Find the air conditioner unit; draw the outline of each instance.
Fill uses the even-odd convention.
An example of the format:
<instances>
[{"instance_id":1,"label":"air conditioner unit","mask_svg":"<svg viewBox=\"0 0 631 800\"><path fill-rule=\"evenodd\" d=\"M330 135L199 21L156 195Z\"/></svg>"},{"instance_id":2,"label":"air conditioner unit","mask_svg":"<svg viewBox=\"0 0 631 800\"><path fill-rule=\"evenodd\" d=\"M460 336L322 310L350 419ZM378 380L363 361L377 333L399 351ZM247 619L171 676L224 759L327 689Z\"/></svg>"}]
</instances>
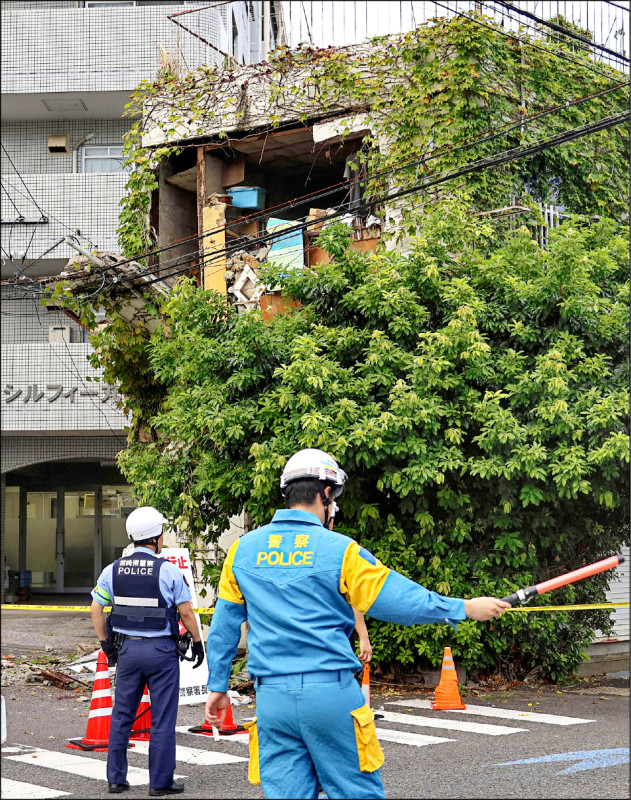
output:
<instances>
[{"instance_id":1,"label":"air conditioner unit","mask_svg":"<svg viewBox=\"0 0 631 800\"><path fill-rule=\"evenodd\" d=\"M68 134L63 135L50 135L47 140L48 150L49 154L60 153L70 153L70 138Z\"/></svg>"},{"instance_id":2,"label":"air conditioner unit","mask_svg":"<svg viewBox=\"0 0 631 800\"><path fill-rule=\"evenodd\" d=\"M59 325L51 325L49 328L49 343L64 343L62 342L71 343L71 326Z\"/></svg>"}]
</instances>

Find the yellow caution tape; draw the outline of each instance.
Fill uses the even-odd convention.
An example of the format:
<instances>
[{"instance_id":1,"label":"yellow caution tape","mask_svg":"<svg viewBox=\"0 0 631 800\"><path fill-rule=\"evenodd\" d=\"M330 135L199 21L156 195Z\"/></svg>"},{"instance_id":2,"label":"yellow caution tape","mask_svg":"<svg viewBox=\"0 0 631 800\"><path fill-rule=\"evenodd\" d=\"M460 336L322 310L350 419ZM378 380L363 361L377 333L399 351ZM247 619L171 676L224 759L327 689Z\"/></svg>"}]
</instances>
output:
<instances>
[{"instance_id":1,"label":"yellow caution tape","mask_svg":"<svg viewBox=\"0 0 631 800\"><path fill-rule=\"evenodd\" d=\"M1 604L1 610L22 610L65 611L75 611L89 613L89 606L58 606L38 605L16 604ZM193 608L192 610L197 613L210 614L214 613L214 608ZM111 606L103 606L105 611L111 611Z\"/></svg>"},{"instance_id":2,"label":"yellow caution tape","mask_svg":"<svg viewBox=\"0 0 631 800\"><path fill-rule=\"evenodd\" d=\"M529 607L521 606L511 607L505 611L512 612L553 611L570 611L600 609L604 609L629 608L629 602L621 602L619 603L609 603L555 606L535 606ZM89 606L55 606L11 604L1 604L1 610L33 610L56 611L76 611L89 613ZM214 614L214 608L193 608L193 612L204 614ZM108 612L112 608L105 605L104 610Z\"/></svg>"},{"instance_id":3,"label":"yellow caution tape","mask_svg":"<svg viewBox=\"0 0 631 800\"><path fill-rule=\"evenodd\" d=\"M554 606L535 606L529 607L519 606L506 609L507 612L522 612L545 611L568 611L583 610L617 608L629 608L629 602L622 602L620 603L610 603L590 604L576 605Z\"/></svg>"}]
</instances>

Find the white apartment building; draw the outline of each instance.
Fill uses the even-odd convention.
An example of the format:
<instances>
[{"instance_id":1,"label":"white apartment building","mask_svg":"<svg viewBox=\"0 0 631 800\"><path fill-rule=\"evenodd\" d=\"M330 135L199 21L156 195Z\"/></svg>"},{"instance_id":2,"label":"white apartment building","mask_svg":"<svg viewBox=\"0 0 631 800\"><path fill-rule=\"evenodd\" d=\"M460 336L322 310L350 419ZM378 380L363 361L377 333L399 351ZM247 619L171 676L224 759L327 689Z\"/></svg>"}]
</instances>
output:
<instances>
[{"instance_id":1,"label":"white apartment building","mask_svg":"<svg viewBox=\"0 0 631 800\"><path fill-rule=\"evenodd\" d=\"M47 0L43 2L2 1L2 112L2 391L1 396L2 448L2 560L9 570L31 570L33 592L89 592L101 568L119 555L126 545L125 520L135 502L115 463L116 454L126 445L125 420L115 388L97 381L101 372L90 365L87 332L69 316L42 301L25 279L20 286L10 283L20 272L33 278L58 274L75 252L63 239L71 234L82 247L117 252L118 212L126 181L122 155L123 137L133 122L122 115L131 93L142 80L154 78L165 65L182 73L200 66L257 61L275 45L279 5L259 0L218 3L136 0Z\"/></svg>"}]
</instances>

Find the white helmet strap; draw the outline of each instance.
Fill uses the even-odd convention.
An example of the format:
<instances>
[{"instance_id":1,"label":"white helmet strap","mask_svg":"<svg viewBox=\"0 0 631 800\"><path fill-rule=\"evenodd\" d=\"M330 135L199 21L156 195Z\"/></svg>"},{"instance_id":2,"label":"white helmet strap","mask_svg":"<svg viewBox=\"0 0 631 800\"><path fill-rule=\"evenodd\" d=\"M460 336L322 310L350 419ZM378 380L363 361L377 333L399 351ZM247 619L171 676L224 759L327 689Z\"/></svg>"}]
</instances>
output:
<instances>
[{"instance_id":1,"label":"white helmet strap","mask_svg":"<svg viewBox=\"0 0 631 800\"><path fill-rule=\"evenodd\" d=\"M321 485L319 489L319 493L322 499L324 507L324 527L327 528L330 516L330 505L332 501L331 492L330 492L328 497L325 491L326 485Z\"/></svg>"}]
</instances>

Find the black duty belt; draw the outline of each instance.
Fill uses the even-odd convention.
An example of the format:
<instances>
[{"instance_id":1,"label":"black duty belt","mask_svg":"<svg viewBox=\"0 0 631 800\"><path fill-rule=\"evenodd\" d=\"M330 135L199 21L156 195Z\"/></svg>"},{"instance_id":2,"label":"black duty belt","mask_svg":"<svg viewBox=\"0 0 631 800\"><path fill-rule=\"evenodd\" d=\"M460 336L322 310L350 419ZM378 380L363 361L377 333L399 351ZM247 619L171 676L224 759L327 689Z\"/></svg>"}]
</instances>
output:
<instances>
[{"instance_id":1,"label":"black duty belt","mask_svg":"<svg viewBox=\"0 0 631 800\"><path fill-rule=\"evenodd\" d=\"M133 636L126 634L121 634L124 639L128 639L136 641L144 641L166 639L173 639L174 637L167 635L150 637L148 636L144 637L140 636Z\"/></svg>"}]
</instances>

